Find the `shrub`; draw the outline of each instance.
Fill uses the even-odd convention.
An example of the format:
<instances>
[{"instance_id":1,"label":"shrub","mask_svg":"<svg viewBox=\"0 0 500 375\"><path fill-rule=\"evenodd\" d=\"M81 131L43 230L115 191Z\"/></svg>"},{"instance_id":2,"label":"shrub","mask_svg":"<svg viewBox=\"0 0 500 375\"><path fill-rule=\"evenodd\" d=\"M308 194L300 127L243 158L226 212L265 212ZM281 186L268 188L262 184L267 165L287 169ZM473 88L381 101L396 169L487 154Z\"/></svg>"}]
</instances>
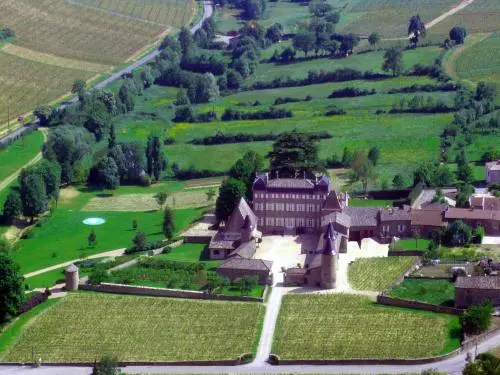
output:
<instances>
[{"instance_id":1,"label":"shrub","mask_svg":"<svg viewBox=\"0 0 500 375\"><path fill-rule=\"evenodd\" d=\"M325 116L329 116L342 115L346 114L346 111L341 108L333 108L325 113Z\"/></svg>"},{"instance_id":2,"label":"shrub","mask_svg":"<svg viewBox=\"0 0 500 375\"><path fill-rule=\"evenodd\" d=\"M27 299L25 301L21 306L18 312L20 314L25 313L40 304L44 302L48 299L49 295L50 294L37 292L31 296Z\"/></svg>"},{"instance_id":3,"label":"shrub","mask_svg":"<svg viewBox=\"0 0 500 375\"><path fill-rule=\"evenodd\" d=\"M492 320L492 315L494 310L491 302L487 302L481 305L475 305L468 307L461 317L461 323L463 328L466 333L477 334L486 331L490 327Z\"/></svg>"},{"instance_id":4,"label":"shrub","mask_svg":"<svg viewBox=\"0 0 500 375\"><path fill-rule=\"evenodd\" d=\"M109 276L106 270L102 267L96 267L92 272L90 276L89 277L89 283L93 285L97 285L101 283L109 280Z\"/></svg>"},{"instance_id":5,"label":"shrub","mask_svg":"<svg viewBox=\"0 0 500 375\"><path fill-rule=\"evenodd\" d=\"M150 177L146 175L143 175L139 177L139 185L145 187L149 187L151 185L151 181Z\"/></svg>"},{"instance_id":6,"label":"shrub","mask_svg":"<svg viewBox=\"0 0 500 375\"><path fill-rule=\"evenodd\" d=\"M377 94L375 89L369 90L360 89L352 87L346 87L346 88L335 90L327 97L330 98L341 98L350 97L365 96Z\"/></svg>"},{"instance_id":7,"label":"shrub","mask_svg":"<svg viewBox=\"0 0 500 375\"><path fill-rule=\"evenodd\" d=\"M236 133L238 134L224 134L223 132L219 131L216 135L193 139L189 143L197 145L212 145L232 143L242 143L263 141L267 141L276 140L280 135L279 133L277 134L272 133L262 134ZM333 137L331 134L325 131L320 132L309 133L313 139L329 139Z\"/></svg>"},{"instance_id":8,"label":"shrub","mask_svg":"<svg viewBox=\"0 0 500 375\"><path fill-rule=\"evenodd\" d=\"M285 118L289 118L293 116L292 111L285 109L276 109L275 107L271 107L268 111L264 111L250 112L251 113L237 111L229 108L225 110L221 118L222 121L245 120L255 120L270 119Z\"/></svg>"}]
</instances>

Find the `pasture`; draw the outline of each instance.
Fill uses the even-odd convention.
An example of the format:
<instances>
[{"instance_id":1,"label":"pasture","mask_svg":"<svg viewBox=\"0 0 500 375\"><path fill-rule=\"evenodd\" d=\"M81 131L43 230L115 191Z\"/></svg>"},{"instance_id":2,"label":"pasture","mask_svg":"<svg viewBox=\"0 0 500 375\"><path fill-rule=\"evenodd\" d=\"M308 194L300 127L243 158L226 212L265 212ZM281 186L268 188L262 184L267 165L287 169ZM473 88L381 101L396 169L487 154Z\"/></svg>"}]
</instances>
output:
<instances>
[{"instance_id":1,"label":"pasture","mask_svg":"<svg viewBox=\"0 0 500 375\"><path fill-rule=\"evenodd\" d=\"M439 305L453 306L453 303L455 295L455 291L454 284L448 280L427 280L407 279L394 288L389 293L390 296L419 301Z\"/></svg>"},{"instance_id":2,"label":"pasture","mask_svg":"<svg viewBox=\"0 0 500 375\"><path fill-rule=\"evenodd\" d=\"M33 319L23 330L17 339L2 356L3 361L29 362L33 351L45 361L58 362L92 362L103 355L112 355L123 361L163 361L235 359L241 354L252 352L252 345L258 333L258 323L263 311L262 304L252 303L201 301L176 299L77 293L68 296ZM223 320L219 317L232 317Z\"/></svg>"},{"instance_id":3,"label":"pasture","mask_svg":"<svg viewBox=\"0 0 500 375\"><path fill-rule=\"evenodd\" d=\"M402 256L400 257L372 258L362 258L358 259L349 265L348 272L348 279L349 283L353 289L359 290L382 291L386 290L389 285L397 280L406 271L410 268L417 259L417 257L410 257Z\"/></svg>"},{"instance_id":4,"label":"pasture","mask_svg":"<svg viewBox=\"0 0 500 375\"><path fill-rule=\"evenodd\" d=\"M308 295L304 294L289 294L284 296L278 320L272 351L283 359L402 359L419 358L447 353L460 345L460 328L458 316L395 308L378 305L363 296L343 294Z\"/></svg>"}]
</instances>

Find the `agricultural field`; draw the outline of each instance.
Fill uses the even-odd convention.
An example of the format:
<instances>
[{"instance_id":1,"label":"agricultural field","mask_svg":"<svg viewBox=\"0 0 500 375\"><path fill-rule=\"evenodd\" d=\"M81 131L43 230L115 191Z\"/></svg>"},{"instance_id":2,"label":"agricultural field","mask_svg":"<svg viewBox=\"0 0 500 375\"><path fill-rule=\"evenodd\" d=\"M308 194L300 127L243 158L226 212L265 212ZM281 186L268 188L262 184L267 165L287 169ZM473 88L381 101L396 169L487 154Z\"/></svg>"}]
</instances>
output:
<instances>
[{"instance_id":1,"label":"agricultural field","mask_svg":"<svg viewBox=\"0 0 500 375\"><path fill-rule=\"evenodd\" d=\"M214 360L221 359L234 359L244 353L251 353L253 344L258 333L258 323L263 313L263 305L256 303L205 301L82 293L76 293L68 296L30 321L14 342L0 358L4 361L29 362L33 351L45 361L58 362L91 362L105 354L112 355L123 361ZM230 316L232 319L220 319L221 316Z\"/></svg>"},{"instance_id":2,"label":"agricultural field","mask_svg":"<svg viewBox=\"0 0 500 375\"><path fill-rule=\"evenodd\" d=\"M306 295L301 294L289 294L284 296L274 340L272 352L284 359L403 359L427 357L447 353L460 346L460 328L458 316L395 308L378 305L362 296L343 294Z\"/></svg>"},{"instance_id":3,"label":"agricultural field","mask_svg":"<svg viewBox=\"0 0 500 375\"><path fill-rule=\"evenodd\" d=\"M16 172L23 166L34 158L41 150L43 143L43 133L37 131L17 140L6 148L0 151L0 183Z\"/></svg>"},{"instance_id":4,"label":"agricultural field","mask_svg":"<svg viewBox=\"0 0 500 375\"><path fill-rule=\"evenodd\" d=\"M407 279L394 288L389 293L390 296L395 297L429 303L438 305L453 306L455 294L454 284L448 280L429 280Z\"/></svg>"},{"instance_id":5,"label":"agricultural field","mask_svg":"<svg viewBox=\"0 0 500 375\"><path fill-rule=\"evenodd\" d=\"M16 34L15 45L5 43L0 49L0 65L2 69L0 77L0 132L7 121L7 106L9 106L11 119L28 112L37 106L57 100L68 94L75 79L90 80L101 74L106 73L149 48L163 36L172 31L190 23L197 12L197 3L193 0L184 1L176 0L143 1L131 0L117 2L82 0L7 0L2 2L2 12L0 16L0 25L12 28Z\"/></svg>"},{"instance_id":6,"label":"agricultural field","mask_svg":"<svg viewBox=\"0 0 500 375\"><path fill-rule=\"evenodd\" d=\"M402 256L400 257L372 258L362 258L358 259L349 265L348 272L348 281L352 288L358 290L383 291L385 290L411 267L418 258Z\"/></svg>"}]
</instances>

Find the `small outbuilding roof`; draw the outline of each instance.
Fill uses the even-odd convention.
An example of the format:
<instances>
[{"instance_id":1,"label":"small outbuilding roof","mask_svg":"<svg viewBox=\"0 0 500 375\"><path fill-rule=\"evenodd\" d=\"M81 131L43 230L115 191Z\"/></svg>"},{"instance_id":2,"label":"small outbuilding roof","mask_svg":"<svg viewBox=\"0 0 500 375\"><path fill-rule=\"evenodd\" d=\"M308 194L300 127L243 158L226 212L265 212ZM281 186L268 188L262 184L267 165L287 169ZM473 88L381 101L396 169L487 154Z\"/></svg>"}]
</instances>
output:
<instances>
[{"instance_id":1,"label":"small outbuilding roof","mask_svg":"<svg viewBox=\"0 0 500 375\"><path fill-rule=\"evenodd\" d=\"M458 277L455 283L455 288L470 289L483 289L496 290L500 290L500 277L496 276L473 276L469 277Z\"/></svg>"},{"instance_id":2,"label":"small outbuilding roof","mask_svg":"<svg viewBox=\"0 0 500 375\"><path fill-rule=\"evenodd\" d=\"M79 270L77 266L75 264L72 264L68 265L65 269L66 272L77 272Z\"/></svg>"},{"instance_id":3,"label":"small outbuilding roof","mask_svg":"<svg viewBox=\"0 0 500 375\"><path fill-rule=\"evenodd\" d=\"M431 209L427 210L411 210L411 225L414 226L442 227L446 225L443 220L443 214L441 210L436 210Z\"/></svg>"},{"instance_id":4,"label":"small outbuilding roof","mask_svg":"<svg viewBox=\"0 0 500 375\"><path fill-rule=\"evenodd\" d=\"M272 261L270 261L259 259L248 259L240 257L233 257L228 259L221 264L217 269L231 269L248 270L267 271L271 271L272 267Z\"/></svg>"}]
</instances>

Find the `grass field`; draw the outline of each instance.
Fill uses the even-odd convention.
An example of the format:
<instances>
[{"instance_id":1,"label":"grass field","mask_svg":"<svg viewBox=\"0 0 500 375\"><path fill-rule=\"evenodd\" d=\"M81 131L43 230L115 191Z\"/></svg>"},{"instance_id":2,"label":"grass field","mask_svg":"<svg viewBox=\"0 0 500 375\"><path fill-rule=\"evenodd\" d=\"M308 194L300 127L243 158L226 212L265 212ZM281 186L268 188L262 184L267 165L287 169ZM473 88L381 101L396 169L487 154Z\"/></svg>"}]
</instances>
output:
<instances>
[{"instance_id":1,"label":"grass field","mask_svg":"<svg viewBox=\"0 0 500 375\"><path fill-rule=\"evenodd\" d=\"M405 309L391 308L375 304L365 297L361 296L336 294L320 295L289 294L284 296L274 340L272 351L283 359L398 359L426 357L446 353L460 346L460 331L459 318L455 316Z\"/></svg>"},{"instance_id":2,"label":"grass field","mask_svg":"<svg viewBox=\"0 0 500 375\"><path fill-rule=\"evenodd\" d=\"M413 238L409 238L407 239L401 239L395 243L395 249L400 250L427 250L428 246L429 246L430 240L418 238L417 240Z\"/></svg>"},{"instance_id":3,"label":"grass field","mask_svg":"<svg viewBox=\"0 0 500 375\"><path fill-rule=\"evenodd\" d=\"M455 290L454 285L451 281L445 280L427 280L407 279L391 290L389 294L390 296L419 301L438 305L453 306L453 303L455 295Z\"/></svg>"},{"instance_id":4,"label":"grass field","mask_svg":"<svg viewBox=\"0 0 500 375\"><path fill-rule=\"evenodd\" d=\"M383 291L392 283L398 279L417 259L416 257L403 257L371 258L361 258L350 264L348 271L348 279L352 288L358 290Z\"/></svg>"},{"instance_id":5,"label":"grass field","mask_svg":"<svg viewBox=\"0 0 500 375\"><path fill-rule=\"evenodd\" d=\"M349 201L349 206L358 207L392 207L394 202L394 200L368 199L354 198L350 198Z\"/></svg>"},{"instance_id":6,"label":"grass field","mask_svg":"<svg viewBox=\"0 0 500 375\"><path fill-rule=\"evenodd\" d=\"M40 152L43 144L43 136L41 132L37 131L24 137L24 139L18 139L8 147L0 151L0 182L14 173L31 160ZM1 207L3 207L3 203L2 201Z\"/></svg>"},{"instance_id":7,"label":"grass field","mask_svg":"<svg viewBox=\"0 0 500 375\"><path fill-rule=\"evenodd\" d=\"M234 359L244 353L252 352L252 345L258 332L258 322L263 311L263 305L254 303L203 301L80 293L70 295L32 320L2 357L4 361L29 362L34 348L37 357L41 357L44 361L65 362L91 362L105 354L114 355L120 360L154 361L187 360ZM232 317L223 320L219 317Z\"/></svg>"}]
</instances>

